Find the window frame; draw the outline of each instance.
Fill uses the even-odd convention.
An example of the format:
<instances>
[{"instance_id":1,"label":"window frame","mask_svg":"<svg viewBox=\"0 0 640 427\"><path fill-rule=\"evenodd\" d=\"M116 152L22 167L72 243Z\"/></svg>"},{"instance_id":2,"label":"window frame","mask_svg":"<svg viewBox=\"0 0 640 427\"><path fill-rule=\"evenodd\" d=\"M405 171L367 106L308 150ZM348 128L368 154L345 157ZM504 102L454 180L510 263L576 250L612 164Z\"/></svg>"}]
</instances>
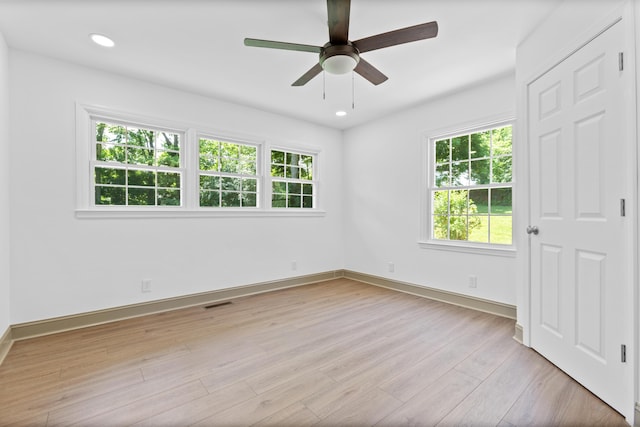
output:
<instances>
[{"instance_id":1,"label":"window frame","mask_svg":"<svg viewBox=\"0 0 640 427\"><path fill-rule=\"evenodd\" d=\"M317 195L318 181L317 176L318 152L289 146L273 145L268 148L265 152L265 193L265 205L274 210L287 211L291 210L303 212L311 211L317 207ZM280 151L286 154L290 153L299 155L312 157L313 164L312 171L312 180L303 180L299 178L278 177L271 175L271 155L272 151ZM310 208L303 207L301 201L301 207L272 207L273 195L273 182L275 181L290 183L298 183L303 184L308 183L312 184L312 200L313 206Z\"/></svg>"},{"instance_id":2,"label":"window frame","mask_svg":"<svg viewBox=\"0 0 640 427\"><path fill-rule=\"evenodd\" d=\"M90 218L104 219L115 218L194 218L221 217L312 217L325 216L326 212L321 207L317 191L317 167L320 150L298 144L280 143L273 145L264 139L249 135L212 129L208 126L149 117L141 114L118 111L112 109L76 102L75 146L76 162L76 192L75 217L79 219ZM95 203L95 186L94 169L96 161L95 121L102 121L146 128L170 131L181 135L180 160L181 184L181 206L121 205L100 205ZM256 147L257 207L200 207L199 137ZM290 208L271 208L270 159L266 158L272 149L314 155L314 207L302 209Z\"/></svg>"},{"instance_id":3,"label":"window frame","mask_svg":"<svg viewBox=\"0 0 640 427\"><path fill-rule=\"evenodd\" d=\"M422 156L423 162L423 173L421 189L421 231L418 243L421 248L451 251L456 252L480 254L508 257L515 257L516 249L513 234L515 227L516 209L513 203L516 199L515 162L513 146L516 138L516 122L513 117L491 119L462 126L452 127L423 134ZM432 193L443 187L435 187L435 145L436 141L453 138L503 127L512 126L511 183L499 183L479 184L478 187L489 188L511 188L512 194L512 241L510 245L505 244L474 242L463 240L435 239L433 235L433 198ZM464 186L459 189L473 190L475 186ZM444 190L454 190L458 187L450 186L442 188Z\"/></svg>"}]
</instances>

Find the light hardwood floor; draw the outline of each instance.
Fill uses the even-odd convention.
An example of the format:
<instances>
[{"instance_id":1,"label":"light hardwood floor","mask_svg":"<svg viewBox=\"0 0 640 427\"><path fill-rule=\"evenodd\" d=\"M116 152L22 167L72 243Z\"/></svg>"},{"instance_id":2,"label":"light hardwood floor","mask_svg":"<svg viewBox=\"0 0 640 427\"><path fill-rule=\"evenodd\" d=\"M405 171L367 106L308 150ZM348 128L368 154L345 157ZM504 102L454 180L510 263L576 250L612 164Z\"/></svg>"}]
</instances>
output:
<instances>
[{"instance_id":1,"label":"light hardwood floor","mask_svg":"<svg viewBox=\"0 0 640 427\"><path fill-rule=\"evenodd\" d=\"M513 341L514 321L344 279L337 280L232 300L232 304L211 308L195 307L17 342L0 368L0 425L33 426L181 426L192 425L249 426L317 426L486 425L513 426L530 425L625 426L623 418L539 355Z\"/></svg>"}]
</instances>

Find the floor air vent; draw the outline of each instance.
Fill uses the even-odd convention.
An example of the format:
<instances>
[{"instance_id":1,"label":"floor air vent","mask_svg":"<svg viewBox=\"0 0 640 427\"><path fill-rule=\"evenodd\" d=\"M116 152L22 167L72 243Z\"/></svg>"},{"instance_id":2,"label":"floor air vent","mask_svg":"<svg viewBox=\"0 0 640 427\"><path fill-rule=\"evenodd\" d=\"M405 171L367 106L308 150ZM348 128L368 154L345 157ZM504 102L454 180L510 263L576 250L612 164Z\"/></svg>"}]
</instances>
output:
<instances>
[{"instance_id":1,"label":"floor air vent","mask_svg":"<svg viewBox=\"0 0 640 427\"><path fill-rule=\"evenodd\" d=\"M232 302L231 301L227 301L225 302L217 303L205 306L204 309L210 309L218 307L232 304Z\"/></svg>"}]
</instances>

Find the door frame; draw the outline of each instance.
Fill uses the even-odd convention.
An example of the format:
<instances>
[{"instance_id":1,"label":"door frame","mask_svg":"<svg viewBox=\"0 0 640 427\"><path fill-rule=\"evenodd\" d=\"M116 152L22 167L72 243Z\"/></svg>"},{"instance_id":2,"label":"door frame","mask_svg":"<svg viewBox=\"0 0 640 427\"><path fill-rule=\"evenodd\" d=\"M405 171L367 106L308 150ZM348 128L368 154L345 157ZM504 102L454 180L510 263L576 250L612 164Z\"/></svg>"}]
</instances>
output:
<instances>
[{"instance_id":1,"label":"door frame","mask_svg":"<svg viewBox=\"0 0 640 427\"><path fill-rule=\"evenodd\" d=\"M640 152L637 147L640 121L637 115L636 101L640 96L636 89L636 81L635 22L640 23L640 6L637 15L632 1L626 1L623 5L596 22L585 31L547 58L536 71L522 80L518 80L519 110L517 132L517 141L523 141L514 148L517 166L515 171L520 171L517 182L520 191L518 215L514 220L514 242L518 248L517 267L519 274L517 280L521 287L518 291L518 323L516 327L516 338L520 339L524 345L531 346L531 271L530 260L531 253L530 238L525 232L526 226L530 224L530 193L531 173L529 169L529 160L530 144L528 139L529 131L529 89L532 83L614 25L623 25L624 35L624 67L630 87L630 95L625 98L627 115L626 120L627 152L631 154L627 159L629 191L626 214L628 218L631 235L625 249L633 261L627 267L629 280L626 284L626 291L631 297L628 322L631 324L627 339L627 361L632 365L633 387L628 406L623 415L630 424L634 425L634 411L636 420L640 423L640 378L639 373L640 359L637 350L640 340L640 288L638 284L638 243L640 239L640 228L638 224L638 166L640 162Z\"/></svg>"}]
</instances>

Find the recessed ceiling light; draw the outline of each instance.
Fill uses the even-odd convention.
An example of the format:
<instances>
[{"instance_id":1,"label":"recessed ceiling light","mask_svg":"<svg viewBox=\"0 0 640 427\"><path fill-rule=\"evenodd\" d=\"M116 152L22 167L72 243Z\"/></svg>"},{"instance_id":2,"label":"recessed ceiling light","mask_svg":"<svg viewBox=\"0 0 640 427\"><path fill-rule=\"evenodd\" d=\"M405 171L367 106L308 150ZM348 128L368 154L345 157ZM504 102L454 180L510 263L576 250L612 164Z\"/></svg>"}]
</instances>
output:
<instances>
[{"instance_id":1,"label":"recessed ceiling light","mask_svg":"<svg viewBox=\"0 0 640 427\"><path fill-rule=\"evenodd\" d=\"M337 115L335 116L342 117L347 115L346 111L338 111L335 114Z\"/></svg>"},{"instance_id":2,"label":"recessed ceiling light","mask_svg":"<svg viewBox=\"0 0 640 427\"><path fill-rule=\"evenodd\" d=\"M115 44L113 40L106 36L100 34L94 33L89 35L91 36L90 37L93 42L101 46L106 47L113 47Z\"/></svg>"}]
</instances>

